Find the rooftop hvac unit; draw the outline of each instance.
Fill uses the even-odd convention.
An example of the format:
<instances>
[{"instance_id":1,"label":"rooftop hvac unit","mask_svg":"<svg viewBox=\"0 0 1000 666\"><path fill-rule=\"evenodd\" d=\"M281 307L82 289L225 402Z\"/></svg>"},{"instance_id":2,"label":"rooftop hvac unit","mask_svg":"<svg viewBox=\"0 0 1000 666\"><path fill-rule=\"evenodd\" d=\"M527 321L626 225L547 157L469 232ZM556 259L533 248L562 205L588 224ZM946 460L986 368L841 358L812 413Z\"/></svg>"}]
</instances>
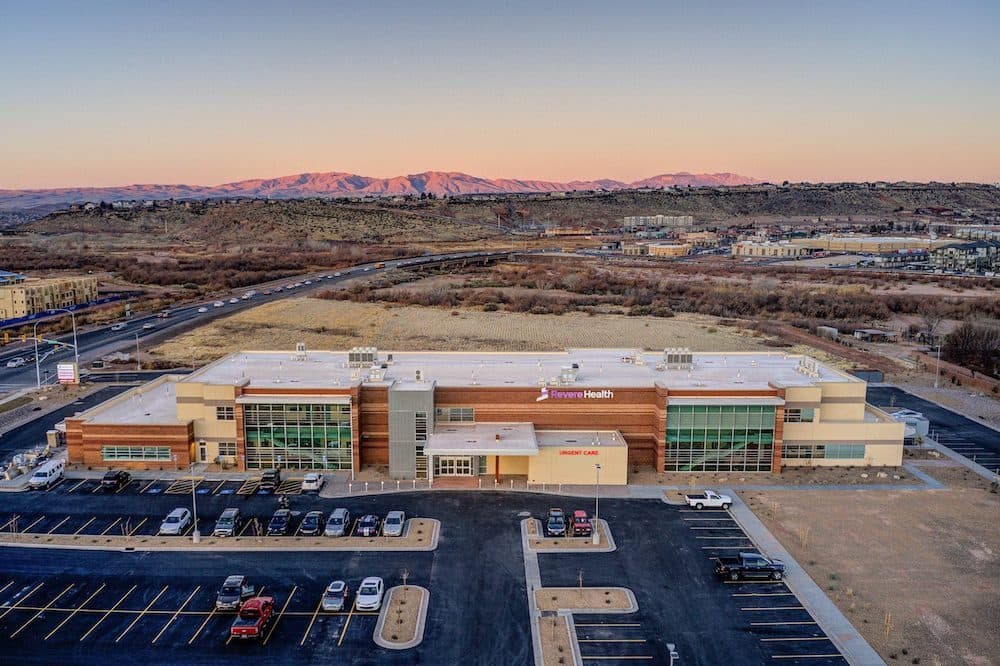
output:
<instances>
[{"instance_id":1,"label":"rooftop hvac unit","mask_svg":"<svg viewBox=\"0 0 1000 666\"><path fill-rule=\"evenodd\" d=\"M565 384L571 384L575 382L577 378L577 369L573 366L562 366L560 370L560 383Z\"/></svg>"},{"instance_id":2,"label":"rooftop hvac unit","mask_svg":"<svg viewBox=\"0 0 1000 666\"><path fill-rule=\"evenodd\" d=\"M690 368L693 364L693 354L689 348L665 348L663 354L664 365L669 368Z\"/></svg>"},{"instance_id":3,"label":"rooftop hvac unit","mask_svg":"<svg viewBox=\"0 0 1000 666\"><path fill-rule=\"evenodd\" d=\"M307 355L306 352L306 346L304 342L297 342L295 350L294 360L302 361L306 360Z\"/></svg>"},{"instance_id":4,"label":"rooftop hvac unit","mask_svg":"<svg viewBox=\"0 0 1000 666\"><path fill-rule=\"evenodd\" d=\"M355 347L348 351L348 364L352 367L365 367L375 364L378 360L378 352L376 347Z\"/></svg>"},{"instance_id":5,"label":"rooftop hvac unit","mask_svg":"<svg viewBox=\"0 0 1000 666\"><path fill-rule=\"evenodd\" d=\"M423 380L423 375L422 370L418 369L416 370L415 371L415 381L418 382L422 382Z\"/></svg>"},{"instance_id":6,"label":"rooftop hvac unit","mask_svg":"<svg viewBox=\"0 0 1000 666\"><path fill-rule=\"evenodd\" d=\"M368 381L383 381L386 373L386 369L383 365L375 364L369 368L368 373Z\"/></svg>"}]
</instances>

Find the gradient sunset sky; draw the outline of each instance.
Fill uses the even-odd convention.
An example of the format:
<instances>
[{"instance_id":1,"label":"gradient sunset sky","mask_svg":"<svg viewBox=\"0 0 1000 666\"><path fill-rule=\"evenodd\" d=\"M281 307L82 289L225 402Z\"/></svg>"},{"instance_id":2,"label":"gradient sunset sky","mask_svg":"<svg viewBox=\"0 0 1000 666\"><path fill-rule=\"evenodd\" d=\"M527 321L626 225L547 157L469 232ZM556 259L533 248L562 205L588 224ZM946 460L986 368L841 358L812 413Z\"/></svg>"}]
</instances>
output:
<instances>
[{"instance_id":1,"label":"gradient sunset sky","mask_svg":"<svg viewBox=\"0 0 1000 666\"><path fill-rule=\"evenodd\" d=\"M165 182L207 184L312 171L343 171L386 177L428 170L462 171L482 176L565 180L603 177L630 180L673 171L729 171L773 181L912 180L1000 182L1000 1L692 2L273 2L8 2L0 20L0 189Z\"/></svg>"}]
</instances>

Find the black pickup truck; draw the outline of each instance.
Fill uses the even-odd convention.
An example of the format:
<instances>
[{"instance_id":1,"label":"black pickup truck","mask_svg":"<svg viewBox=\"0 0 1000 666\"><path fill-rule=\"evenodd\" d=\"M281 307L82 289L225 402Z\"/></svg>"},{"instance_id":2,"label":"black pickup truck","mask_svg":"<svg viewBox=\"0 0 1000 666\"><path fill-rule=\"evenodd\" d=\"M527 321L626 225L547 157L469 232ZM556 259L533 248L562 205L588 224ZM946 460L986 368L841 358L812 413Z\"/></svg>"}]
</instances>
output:
<instances>
[{"instance_id":1,"label":"black pickup truck","mask_svg":"<svg viewBox=\"0 0 1000 666\"><path fill-rule=\"evenodd\" d=\"M780 560L773 560L753 552L742 552L734 557L722 557L716 558L717 562L715 569L715 573L735 581L746 579L768 579L779 580L784 576L785 566Z\"/></svg>"}]
</instances>

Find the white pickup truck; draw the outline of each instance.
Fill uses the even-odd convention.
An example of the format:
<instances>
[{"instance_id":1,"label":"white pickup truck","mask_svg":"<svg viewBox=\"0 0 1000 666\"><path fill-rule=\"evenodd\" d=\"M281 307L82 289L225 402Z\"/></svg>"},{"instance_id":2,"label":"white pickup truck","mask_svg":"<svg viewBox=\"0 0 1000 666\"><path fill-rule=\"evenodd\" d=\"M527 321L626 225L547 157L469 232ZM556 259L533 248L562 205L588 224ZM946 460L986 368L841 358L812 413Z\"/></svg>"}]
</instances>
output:
<instances>
[{"instance_id":1,"label":"white pickup truck","mask_svg":"<svg viewBox=\"0 0 1000 666\"><path fill-rule=\"evenodd\" d=\"M726 495L722 495L712 490L706 490L702 493L698 494L689 494L685 495L686 504L699 510L705 508L721 508L725 510L729 509L732 503L731 497Z\"/></svg>"}]
</instances>

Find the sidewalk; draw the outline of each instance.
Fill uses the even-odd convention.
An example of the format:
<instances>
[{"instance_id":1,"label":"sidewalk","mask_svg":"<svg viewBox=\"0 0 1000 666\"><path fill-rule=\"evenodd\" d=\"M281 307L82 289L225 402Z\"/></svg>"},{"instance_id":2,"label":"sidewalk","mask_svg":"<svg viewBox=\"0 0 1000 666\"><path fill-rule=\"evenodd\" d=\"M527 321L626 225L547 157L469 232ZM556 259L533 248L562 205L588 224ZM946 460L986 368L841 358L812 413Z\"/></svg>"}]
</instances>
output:
<instances>
[{"instance_id":1,"label":"sidewalk","mask_svg":"<svg viewBox=\"0 0 1000 666\"><path fill-rule=\"evenodd\" d=\"M884 665L885 663L817 584L809 576L732 489L722 489L733 497L733 504L730 511L733 517L761 552L770 557L782 560L786 566L785 579L788 586L849 663L858 666Z\"/></svg>"}]
</instances>

